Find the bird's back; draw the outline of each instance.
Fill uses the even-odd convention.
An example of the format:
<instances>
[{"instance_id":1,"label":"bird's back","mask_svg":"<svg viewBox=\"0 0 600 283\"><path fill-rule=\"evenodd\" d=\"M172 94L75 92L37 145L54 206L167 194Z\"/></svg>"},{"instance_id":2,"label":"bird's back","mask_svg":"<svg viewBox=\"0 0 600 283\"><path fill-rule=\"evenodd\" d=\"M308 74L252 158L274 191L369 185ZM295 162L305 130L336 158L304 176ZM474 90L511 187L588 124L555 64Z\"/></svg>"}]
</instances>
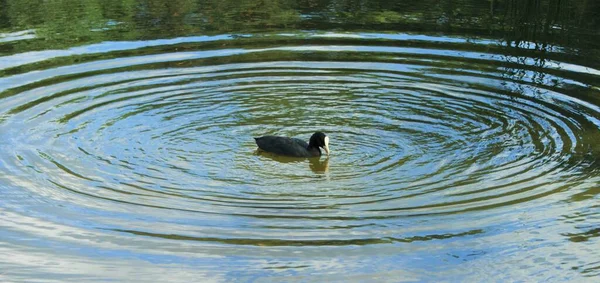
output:
<instances>
[{"instance_id":1,"label":"bird's back","mask_svg":"<svg viewBox=\"0 0 600 283\"><path fill-rule=\"evenodd\" d=\"M314 155L308 150L308 143L302 140L296 138L292 138L276 136L262 136L264 137L255 138L257 146L262 150L280 155L292 156L297 157L310 157Z\"/></svg>"}]
</instances>

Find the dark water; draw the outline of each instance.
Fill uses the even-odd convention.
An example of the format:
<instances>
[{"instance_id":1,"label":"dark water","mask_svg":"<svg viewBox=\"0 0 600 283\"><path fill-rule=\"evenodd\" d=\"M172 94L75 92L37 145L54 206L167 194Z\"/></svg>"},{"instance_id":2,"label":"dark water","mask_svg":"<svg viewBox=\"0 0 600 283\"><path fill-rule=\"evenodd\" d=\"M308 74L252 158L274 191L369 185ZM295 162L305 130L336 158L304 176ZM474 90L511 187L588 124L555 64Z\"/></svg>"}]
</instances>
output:
<instances>
[{"instance_id":1,"label":"dark water","mask_svg":"<svg viewBox=\"0 0 600 283\"><path fill-rule=\"evenodd\" d=\"M69 1L0 1L0 232L0 282L125 281L164 282L309 282L496 281L593 282L600 274L600 107L599 4L588 1L375 1ZM309 161L256 154L252 137L271 133L307 139L317 129L330 135L331 156Z\"/></svg>"}]
</instances>

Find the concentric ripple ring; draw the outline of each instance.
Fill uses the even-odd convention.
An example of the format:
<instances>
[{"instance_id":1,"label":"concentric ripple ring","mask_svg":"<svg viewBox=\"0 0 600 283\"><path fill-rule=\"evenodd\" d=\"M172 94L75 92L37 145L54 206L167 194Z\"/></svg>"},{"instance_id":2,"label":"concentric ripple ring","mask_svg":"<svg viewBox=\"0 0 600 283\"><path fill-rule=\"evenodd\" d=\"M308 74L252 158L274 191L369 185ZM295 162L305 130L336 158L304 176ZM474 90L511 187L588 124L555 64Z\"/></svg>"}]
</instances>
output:
<instances>
[{"instance_id":1,"label":"concentric ripple ring","mask_svg":"<svg viewBox=\"0 0 600 283\"><path fill-rule=\"evenodd\" d=\"M396 257L404 251L421 260L445 261L433 255L450 254L465 242L478 258L492 241L498 249L509 250L520 244L507 237L524 222L544 229L557 221L554 210L559 206L566 215L586 210L569 199L594 193L600 180L600 108L597 103L599 70L549 58L541 65L531 59L526 50L518 56L504 54L483 41L450 46L442 40L421 45L417 39L378 38L380 46L361 44L359 40L332 36L328 39L291 41L281 46L239 46L221 49L192 48L186 43L155 47L150 44L138 56L119 49L100 57L81 53L79 63L64 63L56 57L42 69L36 63L7 66L0 80L0 170L0 192L7 198L0 206L0 219L7 220L0 226L14 235L13 241L42 234L56 245L69 247L74 260L82 255L76 250L100 248L120 253L154 253L141 247L160 245L156 252L158 262L198 260L207 265L224 263L222 256L244 254L242 261L259 261L261 255L285 259L291 250L297 252L290 261L301 262L307 269L318 270L326 252L317 248L327 246L331 252L355 257L355 247L365 247L361 254ZM315 160L284 159L256 153L252 137L271 134L308 138L317 129L330 135L332 156ZM343 264L360 265L360 260L339 260ZM535 241L535 236L523 234L524 242ZM421 244L440 240L439 247ZM233 41L219 36L216 40Z\"/></svg>"}]
</instances>

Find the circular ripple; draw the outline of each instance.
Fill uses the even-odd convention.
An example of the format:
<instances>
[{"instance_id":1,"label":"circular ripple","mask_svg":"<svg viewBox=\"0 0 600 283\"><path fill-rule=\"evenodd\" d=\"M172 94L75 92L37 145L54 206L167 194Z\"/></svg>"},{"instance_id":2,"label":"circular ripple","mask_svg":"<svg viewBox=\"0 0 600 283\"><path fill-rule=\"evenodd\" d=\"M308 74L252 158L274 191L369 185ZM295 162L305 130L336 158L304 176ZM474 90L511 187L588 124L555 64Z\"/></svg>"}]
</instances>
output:
<instances>
[{"instance_id":1,"label":"circular ripple","mask_svg":"<svg viewBox=\"0 0 600 283\"><path fill-rule=\"evenodd\" d=\"M31 209L44 216L40 203L67 208L50 221L82 229L96 229L158 239L181 240L240 246L335 246L402 243L459 237L483 233L481 223L503 223L500 214L512 219L522 212L546 205L552 198L563 200L571 189L600 180L597 168L600 108L571 95L590 88L569 79L575 71L560 71L561 63L549 64L544 80L529 77L534 67L526 65L515 66L511 59L496 54L436 49L342 45L320 46L298 46L257 49L177 52L95 61L37 72L33 81L30 72L2 78L9 88L0 89L0 134L2 153L0 167L9 173L2 179L3 192L24 192L34 198L27 207L24 196L14 197L3 208L18 211ZM318 160L298 160L256 153L252 137L273 134L308 138L317 129L330 135L332 156ZM562 85L548 85L547 81L559 81Z\"/></svg>"}]
</instances>

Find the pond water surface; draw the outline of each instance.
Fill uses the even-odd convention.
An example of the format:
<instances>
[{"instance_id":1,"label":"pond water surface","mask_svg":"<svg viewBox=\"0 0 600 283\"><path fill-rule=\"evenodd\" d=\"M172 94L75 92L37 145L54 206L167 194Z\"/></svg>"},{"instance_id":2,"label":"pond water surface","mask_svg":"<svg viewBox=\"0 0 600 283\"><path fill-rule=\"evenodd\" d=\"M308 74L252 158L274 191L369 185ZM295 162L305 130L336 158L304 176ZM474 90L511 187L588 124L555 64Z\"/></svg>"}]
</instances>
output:
<instances>
[{"instance_id":1,"label":"pond water surface","mask_svg":"<svg viewBox=\"0 0 600 283\"><path fill-rule=\"evenodd\" d=\"M44 7L54 13L38 21L26 1L3 1L0 19L6 31L0 37L0 282L121 281L184 282L279 282L524 281L592 281L600 275L600 60L596 38L599 25L559 26L560 12L550 32L510 29L513 41L492 27L486 33L471 31L484 20L493 23L517 9L514 1L492 1L492 17L480 15L491 7L471 6L473 1L427 14L428 7L384 6L380 1L348 1L349 8L335 1L266 2L267 12L257 13L257 6L214 4L205 15L197 5L165 1L132 1L97 3L91 0L70 18L66 7ZM318 159L290 159L255 153L254 136L272 134L307 138L317 129L330 135L331 156ZM574 41L567 26L586 36Z\"/></svg>"}]
</instances>

